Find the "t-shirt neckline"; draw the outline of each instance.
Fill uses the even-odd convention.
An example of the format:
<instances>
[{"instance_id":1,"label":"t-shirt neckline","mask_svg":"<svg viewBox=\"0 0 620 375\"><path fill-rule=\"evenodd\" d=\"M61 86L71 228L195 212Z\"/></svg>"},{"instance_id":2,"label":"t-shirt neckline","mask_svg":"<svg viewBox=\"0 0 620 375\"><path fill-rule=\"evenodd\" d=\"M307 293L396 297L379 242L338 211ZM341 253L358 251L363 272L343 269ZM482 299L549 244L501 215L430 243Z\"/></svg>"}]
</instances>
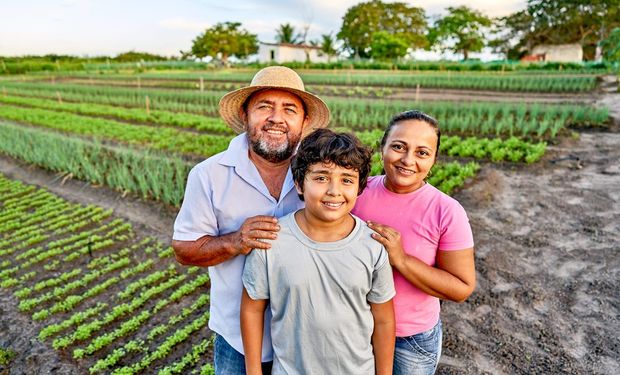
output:
<instances>
[{"instance_id":1,"label":"t-shirt neckline","mask_svg":"<svg viewBox=\"0 0 620 375\"><path fill-rule=\"evenodd\" d=\"M353 215L352 216L355 222L355 225L352 231L344 238L340 240L331 242L322 242L316 241L308 237L300 228L295 218L295 214L298 210L289 214L288 217L289 222L288 224L294 236L305 245L315 250L323 250L327 251L342 250L346 248L350 243L356 240L361 230L363 223L360 219Z\"/></svg>"}]
</instances>

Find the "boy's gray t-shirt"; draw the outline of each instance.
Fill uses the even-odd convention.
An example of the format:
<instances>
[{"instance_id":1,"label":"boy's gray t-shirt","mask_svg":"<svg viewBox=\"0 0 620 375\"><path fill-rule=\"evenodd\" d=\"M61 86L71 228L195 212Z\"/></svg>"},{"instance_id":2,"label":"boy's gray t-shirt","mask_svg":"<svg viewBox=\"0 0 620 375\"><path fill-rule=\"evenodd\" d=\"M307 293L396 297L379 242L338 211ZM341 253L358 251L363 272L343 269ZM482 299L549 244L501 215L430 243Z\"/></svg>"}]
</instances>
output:
<instances>
[{"instance_id":1,"label":"boy's gray t-shirt","mask_svg":"<svg viewBox=\"0 0 620 375\"><path fill-rule=\"evenodd\" d=\"M272 314L271 329L274 352L273 374L307 374L322 373L345 374L375 374L375 367L371 341L374 325L369 303L385 303L395 295L392 272L386 251L381 244L371 238L371 231L361 219L355 217L355 229L345 238L335 242L316 242L306 236L300 229L292 213L279 220L281 229L269 250L253 250L247 258L243 274L243 283L251 299L269 299Z\"/></svg>"}]
</instances>

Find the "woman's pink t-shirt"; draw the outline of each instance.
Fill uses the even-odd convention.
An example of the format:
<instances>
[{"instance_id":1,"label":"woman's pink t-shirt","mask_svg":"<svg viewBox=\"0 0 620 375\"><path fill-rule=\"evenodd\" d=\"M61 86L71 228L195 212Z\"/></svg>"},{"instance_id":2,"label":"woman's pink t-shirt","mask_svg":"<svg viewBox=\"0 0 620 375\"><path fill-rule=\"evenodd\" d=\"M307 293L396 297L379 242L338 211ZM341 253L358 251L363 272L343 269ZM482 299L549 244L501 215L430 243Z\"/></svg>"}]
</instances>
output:
<instances>
[{"instance_id":1,"label":"woman's pink t-shirt","mask_svg":"<svg viewBox=\"0 0 620 375\"><path fill-rule=\"evenodd\" d=\"M435 265L437 250L447 251L473 248L473 236L467 215L462 206L454 199L427 183L416 191L405 194L399 194L389 191L384 185L384 176L375 176L369 178L367 187L357 200L356 205L352 212L364 220L391 226L400 232L403 247L406 253L415 257L429 265ZM435 326L439 319L440 308L439 299L423 292L406 280L398 271L393 270L396 293L394 304L396 323L396 335L400 337L421 333Z\"/></svg>"}]
</instances>

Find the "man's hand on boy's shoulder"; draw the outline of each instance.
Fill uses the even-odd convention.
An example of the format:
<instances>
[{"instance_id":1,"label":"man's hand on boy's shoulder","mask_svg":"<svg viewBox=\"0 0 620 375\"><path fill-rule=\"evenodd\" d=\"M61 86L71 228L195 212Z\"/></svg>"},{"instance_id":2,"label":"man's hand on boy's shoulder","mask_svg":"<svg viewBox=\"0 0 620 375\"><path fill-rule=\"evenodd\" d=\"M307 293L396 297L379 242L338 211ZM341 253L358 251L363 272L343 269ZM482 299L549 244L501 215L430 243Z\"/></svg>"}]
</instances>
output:
<instances>
[{"instance_id":1,"label":"man's hand on boy's shoulder","mask_svg":"<svg viewBox=\"0 0 620 375\"><path fill-rule=\"evenodd\" d=\"M270 216L260 215L258 216L251 217L245 220L238 231L234 233L233 240L234 244L234 248L238 250L238 254L242 254L247 255L252 249L262 249L266 250L271 248L271 244L262 240L273 240L277 238L277 233L280 229L277 218Z\"/></svg>"}]
</instances>

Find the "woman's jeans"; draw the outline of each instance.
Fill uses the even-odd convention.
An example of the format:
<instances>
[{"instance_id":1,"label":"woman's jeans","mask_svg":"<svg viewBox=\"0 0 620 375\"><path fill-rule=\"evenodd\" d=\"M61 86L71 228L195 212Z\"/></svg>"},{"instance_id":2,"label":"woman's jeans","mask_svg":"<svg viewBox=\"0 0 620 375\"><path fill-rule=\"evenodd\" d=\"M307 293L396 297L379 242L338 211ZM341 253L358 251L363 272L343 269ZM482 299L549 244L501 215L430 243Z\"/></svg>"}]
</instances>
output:
<instances>
[{"instance_id":1,"label":"woman's jeans","mask_svg":"<svg viewBox=\"0 0 620 375\"><path fill-rule=\"evenodd\" d=\"M244 355L235 350L232 346L229 345L223 337L218 334L216 334L214 346L214 359L215 375L243 375L246 373L245 368L245 360ZM263 374L270 374L271 370L272 362L263 363Z\"/></svg>"},{"instance_id":2,"label":"woman's jeans","mask_svg":"<svg viewBox=\"0 0 620 375\"><path fill-rule=\"evenodd\" d=\"M395 353L393 371L393 375L427 375L434 374L438 364L441 353L442 337L442 328L441 319L435 326L427 331L407 337L396 337Z\"/></svg>"}]
</instances>

